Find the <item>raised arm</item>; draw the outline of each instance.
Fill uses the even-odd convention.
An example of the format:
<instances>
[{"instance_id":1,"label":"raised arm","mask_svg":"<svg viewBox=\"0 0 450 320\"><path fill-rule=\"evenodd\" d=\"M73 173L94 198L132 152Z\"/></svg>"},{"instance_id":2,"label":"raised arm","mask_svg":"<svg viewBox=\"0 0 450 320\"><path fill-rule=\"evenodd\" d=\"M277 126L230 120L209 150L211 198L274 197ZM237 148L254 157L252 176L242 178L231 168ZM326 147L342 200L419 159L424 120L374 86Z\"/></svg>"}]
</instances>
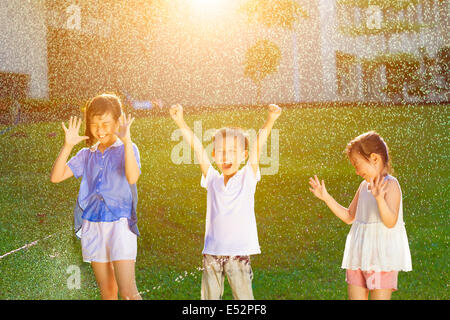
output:
<instances>
[{"instance_id":1,"label":"raised arm","mask_svg":"<svg viewBox=\"0 0 450 320\"><path fill-rule=\"evenodd\" d=\"M400 206L401 196L401 192L397 182L390 180L384 179L381 177L377 177L370 182L372 187L371 191L377 202L380 214L380 217L383 223L387 228L391 228L395 227L398 219L398 215Z\"/></svg>"},{"instance_id":2,"label":"raised arm","mask_svg":"<svg viewBox=\"0 0 450 320\"><path fill-rule=\"evenodd\" d=\"M63 146L56 160L55 161L52 169L50 178L51 182L56 183L61 182L74 175L69 166L66 164L69 156L74 146L80 142L89 138L90 137L84 136L79 136L79 131L82 121L81 117L77 122L77 117L71 117L69 121L68 129L63 122L62 127L65 133L65 141Z\"/></svg>"},{"instance_id":3,"label":"raised arm","mask_svg":"<svg viewBox=\"0 0 450 320\"><path fill-rule=\"evenodd\" d=\"M204 177L206 177L209 168L211 163L207 154L201 142L194 134L187 124L185 123L183 115L183 109L180 104L176 104L171 107L169 112L172 118L178 126L182 133L185 140L191 147L194 151L198 160Z\"/></svg>"},{"instance_id":4,"label":"raised arm","mask_svg":"<svg viewBox=\"0 0 450 320\"><path fill-rule=\"evenodd\" d=\"M251 147L249 155L249 161L256 176L259 165L261 150L264 145L265 144L275 122L281 113L281 108L274 104L269 104L269 111L267 119L263 127L259 130L258 135L256 140Z\"/></svg>"},{"instance_id":5,"label":"raised arm","mask_svg":"<svg viewBox=\"0 0 450 320\"><path fill-rule=\"evenodd\" d=\"M340 219L347 224L351 224L354 220L356 215L356 211L359 194L359 188L356 193L348 209L341 205L330 195L328 193L325 186L324 179L320 182L317 176L315 174L314 179L310 177L309 183L311 186L310 190L316 197L325 202L332 212Z\"/></svg>"},{"instance_id":6,"label":"raised arm","mask_svg":"<svg viewBox=\"0 0 450 320\"><path fill-rule=\"evenodd\" d=\"M140 171L135 154L134 153L130 130L131 125L135 119L134 117L132 118L130 113L127 118L123 113L119 119L119 130L115 134L121 139L124 144L125 171L125 175L129 184L135 184L138 180L140 175Z\"/></svg>"}]
</instances>

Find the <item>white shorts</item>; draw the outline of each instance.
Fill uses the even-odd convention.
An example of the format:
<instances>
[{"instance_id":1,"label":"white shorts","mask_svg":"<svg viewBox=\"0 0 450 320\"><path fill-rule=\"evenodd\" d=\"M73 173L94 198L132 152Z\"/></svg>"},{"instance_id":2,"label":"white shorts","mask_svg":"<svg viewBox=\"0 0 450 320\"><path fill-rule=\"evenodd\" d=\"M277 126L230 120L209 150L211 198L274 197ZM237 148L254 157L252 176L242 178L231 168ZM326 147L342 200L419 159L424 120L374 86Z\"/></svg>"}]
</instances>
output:
<instances>
[{"instance_id":1,"label":"white shorts","mask_svg":"<svg viewBox=\"0 0 450 320\"><path fill-rule=\"evenodd\" d=\"M112 222L93 222L83 219L81 231L81 241L83 260L85 262L108 262L120 260L136 260L137 250L137 236L129 228L127 218L123 218Z\"/></svg>"}]
</instances>

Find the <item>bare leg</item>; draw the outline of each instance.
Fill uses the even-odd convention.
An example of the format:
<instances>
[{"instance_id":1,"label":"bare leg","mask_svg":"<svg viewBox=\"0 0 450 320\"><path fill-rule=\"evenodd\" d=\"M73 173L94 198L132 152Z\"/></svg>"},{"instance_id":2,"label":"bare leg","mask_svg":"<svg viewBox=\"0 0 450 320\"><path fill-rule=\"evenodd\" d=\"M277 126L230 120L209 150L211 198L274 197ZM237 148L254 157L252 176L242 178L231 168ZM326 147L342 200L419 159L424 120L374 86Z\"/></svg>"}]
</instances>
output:
<instances>
[{"instance_id":1,"label":"bare leg","mask_svg":"<svg viewBox=\"0 0 450 320\"><path fill-rule=\"evenodd\" d=\"M349 300L368 300L368 298L369 290L366 288L354 285L348 284L348 296Z\"/></svg>"},{"instance_id":2,"label":"bare leg","mask_svg":"<svg viewBox=\"0 0 450 320\"><path fill-rule=\"evenodd\" d=\"M119 293L122 299L127 300L142 300L137 288L135 280L135 261L131 260L122 260L118 261L113 261L115 275L117 282Z\"/></svg>"},{"instance_id":3,"label":"bare leg","mask_svg":"<svg viewBox=\"0 0 450 320\"><path fill-rule=\"evenodd\" d=\"M370 296L371 300L390 300L391 298L392 293L392 289L376 289L370 291Z\"/></svg>"},{"instance_id":4,"label":"bare leg","mask_svg":"<svg viewBox=\"0 0 450 320\"><path fill-rule=\"evenodd\" d=\"M92 269L93 269L96 280L100 290L102 300L118 300L118 289L115 277L114 270L113 266L111 262L104 263L96 262L91 262Z\"/></svg>"}]
</instances>

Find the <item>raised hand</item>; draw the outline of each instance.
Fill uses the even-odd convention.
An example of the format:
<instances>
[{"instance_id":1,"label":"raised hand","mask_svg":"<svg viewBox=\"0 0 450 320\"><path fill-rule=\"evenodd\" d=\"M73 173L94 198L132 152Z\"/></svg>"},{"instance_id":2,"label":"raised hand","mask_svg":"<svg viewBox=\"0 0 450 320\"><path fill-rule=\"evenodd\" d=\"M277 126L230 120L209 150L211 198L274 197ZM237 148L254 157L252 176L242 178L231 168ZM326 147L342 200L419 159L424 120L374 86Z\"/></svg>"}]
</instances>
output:
<instances>
[{"instance_id":1,"label":"raised hand","mask_svg":"<svg viewBox=\"0 0 450 320\"><path fill-rule=\"evenodd\" d=\"M382 177L378 176L374 178L376 179L371 180L370 184L371 188L371 192L374 197L377 198L384 198L385 195L387 191L387 188L388 180L387 180Z\"/></svg>"},{"instance_id":2,"label":"raised hand","mask_svg":"<svg viewBox=\"0 0 450 320\"><path fill-rule=\"evenodd\" d=\"M183 120L183 107L179 104L175 104L177 105L172 105L170 109L169 110L170 115L174 121L178 124L182 122Z\"/></svg>"},{"instance_id":3,"label":"raised hand","mask_svg":"<svg viewBox=\"0 0 450 320\"><path fill-rule=\"evenodd\" d=\"M281 114L282 109L277 105L275 104L270 104L269 107L269 118L275 121Z\"/></svg>"},{"instance_id":4,"label":"raised hand","mask_svg":"<svg viewBox=\"0 0 450 320\"><path fill-rule=\"evenodd\" d=\"M79 130L81 126L82 121L81 117L79 120L76 116L74 117L70 117L68 128L65 125L63 121L62 123L62 127L65 133L65 144L68 146L72 147L84 140L86 140L90 138L87 136L80 136L79 134Z\"/></svg>"},{"instance_id":5,"label":"raised hand","mask_svg":"<svg viewBox=\"0 0 450 320\"><path fill-rule=\"evenodd\" d=\"M119 126L118 131L115 132L118 138L122 140L122 142L126 143L131 141L131 137L130 128L131 124L134 122L135 118L130 115L129 113L127 118L123 113L119 118Z\"/></svg>"},{"instance_id":6,"label":"raised hand","mask_svg":"<svg viewBox=\"0 0 450 320\"><path fill-rule=\"evenodd\" d=\"M191 147L194 151L198 160L204 177L206 177L210 166L210 161L208 155L204 149L201 141L195 135L189 127L184 121L183 116L183 107L179 104L175 104L170 107L169 112L171 117L176 123L181 131L184 139Z\"/></svg>"},{"instance_id":7,"label":"raised hand","mask_svg":"<svg viewBox=\"0 0 450 320\"><path fill-rule=\"evenodd\" d=\"M312 178L309 179L309 184L310 184L312 188L309 188L309 189L315 196L321 200L325 201L325 200L329 195L327 191L323 180L320 182L317 176L315 174L314 179Z\"/></svg>"}]
</instances>

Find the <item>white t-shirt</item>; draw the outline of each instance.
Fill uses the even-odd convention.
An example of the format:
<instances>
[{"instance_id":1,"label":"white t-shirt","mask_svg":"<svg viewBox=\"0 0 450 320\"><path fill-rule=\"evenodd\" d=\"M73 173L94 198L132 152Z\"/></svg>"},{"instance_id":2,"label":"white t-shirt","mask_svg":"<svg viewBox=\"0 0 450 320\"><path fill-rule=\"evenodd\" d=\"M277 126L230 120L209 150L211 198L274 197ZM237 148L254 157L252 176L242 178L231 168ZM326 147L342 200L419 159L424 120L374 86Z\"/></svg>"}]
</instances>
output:
<instances>
[{"instance_id":1,"label":"white t-shirt","mask_svg":"<svg viewBox=\"0 0 450 320\"><path fill-rule=\"evenodd\" d=\"M254 197L257 182L261 179L259 167L256 176L253 171L251 165L248 163L232 177L231 176L225 187L223 174L221 174L210 165L206 178L202 174L201 186L207 189L207 208L204 245L203 254L232 256L235 255L251 255L260 253L254 208Z\"/></svg>"}]
</instances>

